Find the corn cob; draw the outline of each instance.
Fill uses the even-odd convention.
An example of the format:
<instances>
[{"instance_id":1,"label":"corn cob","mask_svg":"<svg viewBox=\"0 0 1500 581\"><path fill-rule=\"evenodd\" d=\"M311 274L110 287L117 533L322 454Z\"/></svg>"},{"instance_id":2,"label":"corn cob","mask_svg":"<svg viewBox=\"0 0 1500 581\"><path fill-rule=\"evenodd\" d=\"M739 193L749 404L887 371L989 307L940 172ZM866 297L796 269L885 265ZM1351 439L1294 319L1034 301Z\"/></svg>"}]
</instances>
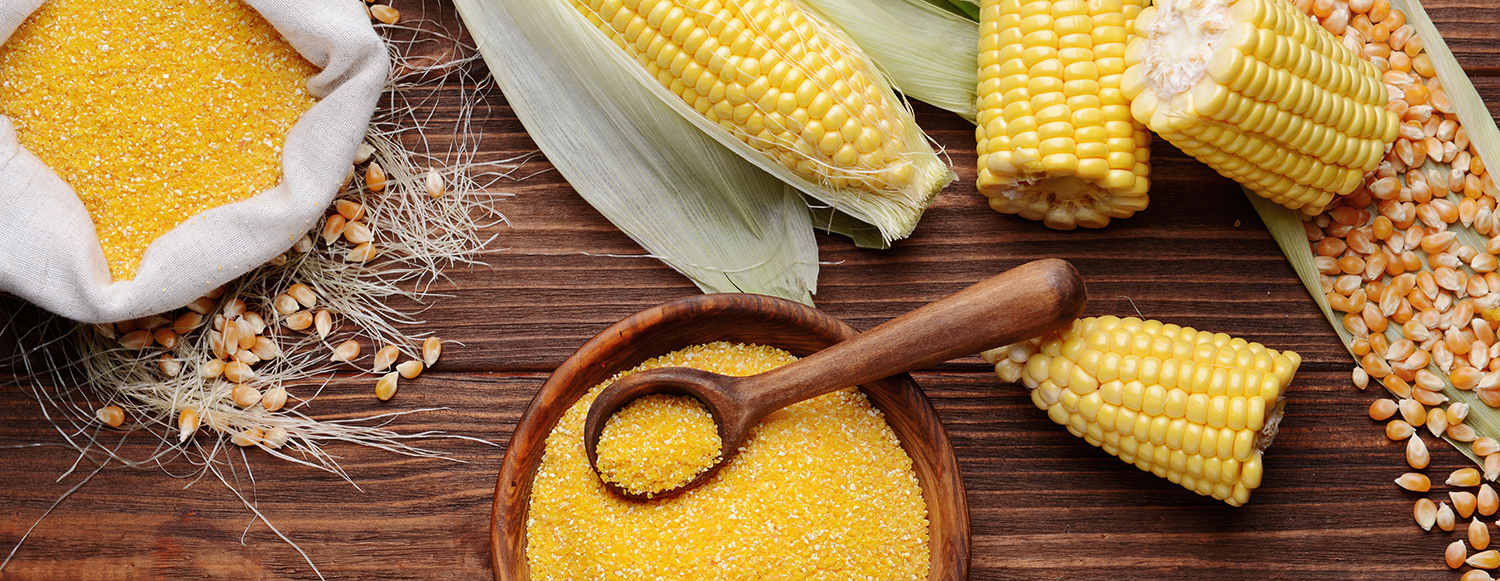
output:
<instances>
[{"instance_id":1,"label":"corn cob","mask_svg":"<svg viewBox=\"0 0 1500 581\"><path fill-rule=\"evenodd\" d=\"M791 0L746 0L734 3L715 0L573 0L573 6L635 59L669 91L735 137L801 178L822 187L859 192L897 208L904 216L891 238L908 235L924 207L953 176L944 163L930 150L911 115L864 57Z\"/></svg>"},{"instance_id":2,"label":"corn cob","mask_svg":"<svg viewBox=\"0 0 1500 581\"><path fill-rule=\"evenodd\" d=\"M1267 199L1315 216L1337 196L1358 188L1364 175L1375 170L1400 129L1400 116L1384 109L1388 95L1378 70L1289 3L1279 0L1163 0L1141 12L1125 58L1129 66L1121 84L1132 103L1132 116L1179 148Z\"/></svg>"},{"instance_id":3,"label":"corn cob","mask_svg":"<svg viewBox=\"0 0 1500 581\"><path fill-rule=\"evenodd\" d=\"M1031 391L1032 401L1071 433L1135 466L1236 507L1245 503L1262 478L1262 453L1275 435L1282 413L1284 393L1301 361L1294 351L1278 352L1244 340L1153 321L1107 316L1077 320L1070 328L982 354L1005 382L1022 381Z\"/></svg>"},{"instance_id":4,"label":"corn cob","mask_svg":"<svg viewBox=\"0 0 1500 581\"><path fill-rule=\"evenodd\" d=\"M1048 227L1066 230L1081 226L1100 229L1112 218L1127 218L1148 204L1149 134L1143 125L1131 119L1129 102L1120 90L1127 36L1146 0L984 0L981 10L979 62L978 188L994 210L1044 222Z\"/></svg>"}]
</instances>

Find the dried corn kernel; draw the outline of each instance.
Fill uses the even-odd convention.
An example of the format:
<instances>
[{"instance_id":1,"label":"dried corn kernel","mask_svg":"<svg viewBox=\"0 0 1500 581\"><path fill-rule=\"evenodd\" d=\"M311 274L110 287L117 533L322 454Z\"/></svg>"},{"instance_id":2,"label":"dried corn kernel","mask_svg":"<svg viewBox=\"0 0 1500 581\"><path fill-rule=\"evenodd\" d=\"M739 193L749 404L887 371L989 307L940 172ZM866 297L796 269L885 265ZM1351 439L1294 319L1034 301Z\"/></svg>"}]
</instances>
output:
<instances>
[{"instance_id":1,"label":"dried corn kernel","mask_svg":"<svg viewBox=\"0 0 1500 581\"><path fill-rule=\"evenodd\" d=\"M287 400L287 394L284 387L280 386L274 386L266 391L261 400L261 404L267 411L274 412L283 408Z\"/></svg>"},{"instance_id":2,"label":"dried corn kernel","mask_svg":"<svg viewBox=\"0 0 1500 581\"><path fill-rule=\"evenodd\" d=\"M198 414L193 409L185 409L179 412L178 421L179 434L178 438L180 443L185 442L196 432L199 426L199 421Z\"/></svg>"},{"instance_id":3,"label":"dried corn kernel","mask_svg":"<svg viewBox=\"0 0 1500 581\"><path fill-rule=\"evenodd\" d=\"M236 384L232 389L231 394L231 398L237 406L244 408L248 408L261 402L262 396L259 390L252 386L244 384Z\"/></svg>"},{"instance_id":4,"label":"dried corn kernel","mask_svg":"<svg viewBox=\"0 0 1500 581\"><path fill-rule=\"evenodd\" d=\"M386 401L392 398L395 394L398 388L398 373L393 372L383 375L377 382L375 388L375 393L380 401Z\"/></svg>"},{"instance_id":5,"label":"dried corn kernel","mask_svg":"<svg viewBox=\"0 0 1500 581\"><path fill-rule=\"evenodd\" d=\"M262 429L252 427L242 431L235 432L231 437L231 441L236 445L242 447L250 447L260 443L264 436Z\"/></svg>"},{"instance_id":6,"label":"dried corn kernel","mask_svg":"<svg viewBox=\"0 0 1500 581\"><path fill-rule=\"evenodd\" d=\"M330 311L326 310L319 310L312 319L316 329L316 332L320 339L326 339L331 332L332 328L332 316Z\"/></svg>"},{"instance_id":7,"label":"dried corn kernel","mask_svg":"<svg viewBox=\"0 0 1500 581\"><path fill-rule=\"evenodd\" d=\"M435 170L430 170L426 175L424 179L427 193L434 198L439 198L444 195L446 188L442 175Z\"/></svg>"},{"instance_id":8,"label":"dried corn kernel","mask_svg":"<svg viewBox=\"0 0 1500 581\"><path fill-rule=\"evenodd\" d=\"M400 355L399 349L394 345L387 345L376 352L373 358L371 370L375 372L380 372L385 370L391 366Z\"/></svg>"},{"instance_id":9,"label":"dried corn kernel","mask_svg":"<svg viewBox=\"0 0 1500 581\"><path fill-rule=\"evenodd\" d=\"M359 357L361 349L359 343L353 340L348 340L335 347L331 356L331 361L342 362L350 362Z\"/></svg>"},{"instance_id":10,"label":"dried corn kernel","mask_svg":"<svg viewBox=\"0 0 1500 581\"><path fill-rule=\"evenodd\" d=\"M386 187L387 179L385 172L377 162L372 162L367 168L365 176L366 187L373 192L377 192L381 191Z\"/></svg>"},{"instance_id":11,"label":"dried corn kernel","mask_svg":"<svg viewBox=\"0 0 1500 581\"><path fill-rule=\"evenodd\" d=\"M1426 498L1420 498L1414 503L1413 514L1414 518L1421 528L1430 531L1436 522L1437 512L1437 507L1432 501Z\"/></svg>"},{"instance_id":12,"label":"dried corn kernel","mask_svg":"<svg viewBox=\"0 0 1500 581\"><path fill-rule=\"evenodd\" d=\"M397 371L404 379L414 379L420 375L423 370L423 364L419 361L411 360L400 363L396 367Z\"/></svg>"},{"instance_id":13,"label":"dried corn kernel","mask_svg":"<svg viewBox=\"0 0 1500 581\"><path fill-rule=\"evenodd\" d=\"M276 426L266 431L261 442L265 446L272 449L279 449L285 445L289 438L290 434L286 429L280 426Z\"/></svg>"},{"instance_id":14,"label":"dried corn kernel","mask_svg":"<svg viewBox=\"0 0 1500 581\"><path fill-rule=\"evenodd\" d=\"M426 366L430 368L437 362L441 354L442 348L442 341L436 337L429 337L424 340L423 347L423 360Z\"/></svg>"},{"instance_id":15,"label":"dried corn kernel","mask_svg":"<svg viewBox=\"0 0 1500 581\"><path fill-rule=\"evenodd\" d=\"M1430 479L1425 475L1419 473L1409 472L1404 474L1395 480L1396 484L1402 488L1410 491L1419 492L1425 492L1430 490Z\"/></svg>"},{"instance_id":16,"label":"dried corn kernel","mask_svg":"<svg viewBox=\"0 0 1500 581\"><path fill-rule=\"evenodd\" d=\"M124 423L124 413L123 409L116 405L109 405L100 408L96 412L96 416L101 422L110 427L118 427Z\"/></svg>"}]
</instances>

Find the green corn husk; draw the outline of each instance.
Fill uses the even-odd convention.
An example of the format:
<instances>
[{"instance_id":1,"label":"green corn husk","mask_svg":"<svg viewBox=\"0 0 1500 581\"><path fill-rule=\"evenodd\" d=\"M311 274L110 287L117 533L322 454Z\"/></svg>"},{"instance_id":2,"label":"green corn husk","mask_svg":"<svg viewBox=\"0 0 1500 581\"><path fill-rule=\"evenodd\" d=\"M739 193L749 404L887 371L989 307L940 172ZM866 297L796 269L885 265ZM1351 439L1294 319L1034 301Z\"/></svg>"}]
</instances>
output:
<instances>
[{"instance_id":1,"label":"green corn husk","mask_svg":"<svg viewBox=\"0 0 1500 581\"><path fill-rule=\"evenodd\" d=\"M1412 26L1434 66L1437 76L1472 144L1487 168L1493 168L1492 162L1500 162L1500 132L1483 101L1453 56L1430 19L1417 0L1391 0L1391 8L1405 12L1407 23ZM1318 305L1353 356L1352 345L1355 338L1342 324L1342 317L1331 308L1322 291L1312 251L1304 230L1300 213L1277 205L1246 190L1245 193ZM1483 403L1474 392L1455 388L1441 369L1434 363L1427 368L1444 379L1445 387L1443 393L1451 403L1462 402L1471 406L1466 422L1479 436L1500 439L1500 411ZM1483 249L1487 240L1500 232L1490 232L1489 236L1459 222L1448 228L1458 234L1458 242ZM1468 445L1445 435L1444 439L1478 464L1484 460L1475 455ZM1401 327L1391 323L1384 334L1393 342L1403 337ZM1420 167L1440 169L1446 176L1449 165L1428 160ZM1457 204L1464 198L1461 193L1448 193L1447 199ZM1493 291L1483 299L1500 302L1500 292ZM1468 275L1476 274L1466 264L1461 269ZM1494 196L1496 192L1487 190L1484 195ZM1371 205L1371 216L1379 215Z\"/></svg>"}]
</instances>

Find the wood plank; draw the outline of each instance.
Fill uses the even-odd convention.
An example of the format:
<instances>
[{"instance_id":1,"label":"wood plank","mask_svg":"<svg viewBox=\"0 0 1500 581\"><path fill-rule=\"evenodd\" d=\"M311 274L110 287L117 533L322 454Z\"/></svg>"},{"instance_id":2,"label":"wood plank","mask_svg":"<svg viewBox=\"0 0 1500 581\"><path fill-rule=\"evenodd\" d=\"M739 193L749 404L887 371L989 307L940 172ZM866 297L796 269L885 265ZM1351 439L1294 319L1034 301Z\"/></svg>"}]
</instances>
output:
<instances>
[{"instance_id":1,"label":"wood plank","mask_svg":"<svg viewBox=\"0 0 1500 581\"><path fill-rule=\"evenodd\" d=\"M1276 443L1266 455L1266 481L1245 508L1230 508L1131 467L1067 434L1032 405L1022 386L1002 383L976 356L915 373L953 439L968 490L974 536L971 579L1402 579L1448 575L1441 552L1459 533L1420 531L1411 520L1411 504L1419 497L1390 483L1405 469L1401 445L1389 442L1365 410L1377 393L1354 390L1346 374L1353 364L1236 185L1160 141L1154 144L1152 206L1100 231L1054 232L1029 221L992 212L974 189L973 128L953 115L917 103L918 119L952 160L960 178L940 195L912 237L885 251L860 250L840 236L818 235L823 263L816 300L821 309L863 330L1009 267L1040 257L1065 257L1078 267L1091 291L1086 314L1142 315L1296 351L1304 357ZM579 198L542 157L518 171L528 179L495 185L515 195L495 204L509 222L488 232L499 235L487 266L455 269L433 290L453 295L433 302L422 325L449 340L442 363L383 404L373 399L371 377L337 376L308 411L322 420L439 407L395 420L391 427L406 434L434 429L488 441L443 440L423 442L463 462L413 459L349 444L330 447L352 480L279 461L257 451L232 454L240 491L251 494L244 458L254 475L253 498L270 522L299 544L327 578L468 579L491 577L488 509L503 448L531 397L551 370L587 339L622 318L652 305L699 292L687 280L650 257ZM163 469L108 466L37 524L0 579L317 578L311 567L212 476L188 486L195 467L180 458ZM61 446L64 440L10 368L0 368L0 554L8 551L60 496L95 468ZM1430 0L1427 7L1494 115L1500 115L1500 7L1482 0ZM482 159L504 159L536 148L497 91L490 89L473 125ZM0 299L0 357L12 353L37 314L13 299ZM1455 450L1429 439L1435 461L1425 472L1438 481L1466 462ZM441 0L397 4L408 16L425 14L457 29L451 4ZM462 87L451 86L428 93L437 123L451 122ZM153 440L137 433L123 443L122 454L140 458L155 449ZM437 44L423 50L442 55L453 47Z\"/></svg>"}]
</instances>

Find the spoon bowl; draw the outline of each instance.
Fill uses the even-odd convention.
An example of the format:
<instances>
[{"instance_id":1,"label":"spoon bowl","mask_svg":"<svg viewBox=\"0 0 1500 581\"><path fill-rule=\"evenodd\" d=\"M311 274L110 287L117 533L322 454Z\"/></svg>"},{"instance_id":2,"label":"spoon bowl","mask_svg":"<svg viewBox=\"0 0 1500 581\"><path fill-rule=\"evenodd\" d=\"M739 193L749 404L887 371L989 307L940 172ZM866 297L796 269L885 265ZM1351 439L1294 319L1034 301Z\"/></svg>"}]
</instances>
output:
<instances>
[{"instance_id":1,"label":"spoon bowl","mask_svg":"<svg viewBox=\"0 0 1500 581\"><path fill-rule=\"evenodd\" d=\"M1054 258L1028 263L990 278L881 325L861 335L774 370L746 377L732 377L686 368L663 368L641 372L619 379L603 390L593 403L584 424L584 448L592 467L598 472L597 444L608 419L635 399L650 394L672 394L693 396L707 407L717 425L721 443L719 459L677 488L640 493L601 477L607 488L622 496L641 499L670 497L708 480L742 446L751 429L766 416L789 405L830 392L1034 337L1067 325L1082 312L1086 294L1081 277L1069 263Z\"/></svg>"}]
</instances>

